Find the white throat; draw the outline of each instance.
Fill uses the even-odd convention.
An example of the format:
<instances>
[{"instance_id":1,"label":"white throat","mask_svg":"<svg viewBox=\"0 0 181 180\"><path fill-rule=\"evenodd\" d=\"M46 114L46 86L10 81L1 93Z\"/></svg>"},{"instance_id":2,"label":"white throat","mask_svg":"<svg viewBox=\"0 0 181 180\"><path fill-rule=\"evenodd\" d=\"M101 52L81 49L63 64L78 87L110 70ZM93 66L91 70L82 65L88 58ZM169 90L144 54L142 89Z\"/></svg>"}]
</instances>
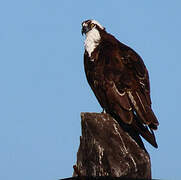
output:
<instances>
[{"instance_id":1,"label":"white throat","mask_svg":"<svg viewBox=\"0 0 181 180\"><path fill-rule=\"evenodd\" d=\"M91 54L94 50L99 44L99 42L101 38L99 31L95 28L93 28L93 29L88 32L87 31L86 38L84 44L85 48L88 53L89 57L91 57Z\"/></svg>"}]
</instances>

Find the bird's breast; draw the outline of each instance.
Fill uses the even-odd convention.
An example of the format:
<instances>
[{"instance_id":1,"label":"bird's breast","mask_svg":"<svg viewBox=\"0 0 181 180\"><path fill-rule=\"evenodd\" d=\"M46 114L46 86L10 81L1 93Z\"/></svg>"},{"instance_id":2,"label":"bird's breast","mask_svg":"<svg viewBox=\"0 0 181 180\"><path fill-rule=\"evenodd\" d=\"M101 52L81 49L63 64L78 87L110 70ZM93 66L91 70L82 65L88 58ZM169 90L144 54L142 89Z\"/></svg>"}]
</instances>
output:
<instances>
[{"instance_id":1,"label":"bird's breast","mask_svg":"<svg viewBox=\"0 0 181 180\"><path fill-rule=\"evenodd\" d=\"M84 44L85 49L88 53L88 55L91 59L91 55L92 53L99 44L99 42L101 38L101 37L98 30L97 29L93 29L87 33L86 38Z\"/></svg>"}]
</instances>

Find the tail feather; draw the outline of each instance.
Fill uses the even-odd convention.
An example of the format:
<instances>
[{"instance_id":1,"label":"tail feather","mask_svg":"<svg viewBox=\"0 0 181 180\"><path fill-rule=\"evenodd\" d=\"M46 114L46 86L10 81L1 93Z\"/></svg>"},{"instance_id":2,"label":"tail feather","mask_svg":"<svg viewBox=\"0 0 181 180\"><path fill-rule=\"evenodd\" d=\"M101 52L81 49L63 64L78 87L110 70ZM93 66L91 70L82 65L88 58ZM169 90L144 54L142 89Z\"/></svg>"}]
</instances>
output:
<instances>
[{"instance_id":1,"label":"tail feather","mask_svg":"<svg viewBox=\"0 0 181 180\"><path fill-rule=\"evenodd\" d=\"M132 124L134 128L137 132L139 132L140 135L152 145L156 148L158 148L158 147L154 133L152 129L150 127L150 131L147 126L145 126L139 122L138 118L136 117L135 116L136 120L135 118Z\"/></svg>"},{"instance_id":2,"label":"tail feather","mask_svg":"<svg viewBox=\"0 0 181 180\"><path fill-rule=\"evenodd\" d=\"M128 94L129 97L135 112L133 122L132 120L132 125L135 130L146 140L152 145L156 148L158 147L153 130L156 130L158 125L159 125L158 121L151 108L151 104L148 103L146 97L141 91L137 90L138 91L129 91Z\"/></svg>"}]
</instances>

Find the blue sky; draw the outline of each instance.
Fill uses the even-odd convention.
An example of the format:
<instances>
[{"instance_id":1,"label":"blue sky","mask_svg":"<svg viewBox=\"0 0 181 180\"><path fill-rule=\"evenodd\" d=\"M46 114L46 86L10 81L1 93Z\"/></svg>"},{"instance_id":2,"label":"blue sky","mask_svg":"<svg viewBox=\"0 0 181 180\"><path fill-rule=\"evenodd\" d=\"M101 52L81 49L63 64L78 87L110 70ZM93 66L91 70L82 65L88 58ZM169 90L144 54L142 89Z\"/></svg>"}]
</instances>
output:
<instances>
[{"instance_id":1,"label":"blue sky","mask_svg":"<svg viewBox=\"0 0 181 180\"><path fill-rule=\"evenodd\" d=\"M181 29L180 12L181 2L177 0L170 1L156 0L148 1L142 0L136 1L128 0L112 1L94 0L90 1L60 0L33 0L29 1L17 0L0 1L0 86L0 179L7 180L13 179L18 180L46 180L70 177L73 171L72 167L76 161L76 153L78 149L81 132L80 123L80 112L100 112L101 108L89 87L86 80L83 67L84 37L81 36L81 22L87 19L96 19L111 33L117 37L120 41L130 46L141 55L149 71L151 86L151 94L154 111L158 118L160 123L159 129L156 133L159 148L155 149L145 142L151 157L153 178L167 179L171 180L180 179L180 162L181 156L180 129L181 125L180 116L180 93L181 87L180 80L181 54L180 56Z\"/></svg>"}]
</instances>

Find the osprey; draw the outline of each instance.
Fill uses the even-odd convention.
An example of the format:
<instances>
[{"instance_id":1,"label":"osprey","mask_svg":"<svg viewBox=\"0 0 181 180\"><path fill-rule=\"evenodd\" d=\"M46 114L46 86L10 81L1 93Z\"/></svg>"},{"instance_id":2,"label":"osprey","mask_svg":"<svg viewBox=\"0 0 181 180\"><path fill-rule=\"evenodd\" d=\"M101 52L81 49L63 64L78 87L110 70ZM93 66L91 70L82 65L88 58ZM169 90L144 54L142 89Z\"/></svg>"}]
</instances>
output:
<instances>
[{"instance_id":1,"label":"osprey","mask_svg":"<svg viewBox=\"0 0 181 180\"><path fill-rule=\"evenodd\" d=\"M120 42L112 35L106 32L105 28L101 24L94 20L87 20L82 23L82 34L86 35L85 43L84 64L85 71L88 82L103 110L111 115L120 123L122 127L126 127L129 132L133 131L147 140L151 144L155 147L158 148L155 138L153 130L156 130L159 124L157 119L153 112L151 107L150 90L149 77L148 72L142 59L134 50Z\"/></svg>"}]
</instances>

